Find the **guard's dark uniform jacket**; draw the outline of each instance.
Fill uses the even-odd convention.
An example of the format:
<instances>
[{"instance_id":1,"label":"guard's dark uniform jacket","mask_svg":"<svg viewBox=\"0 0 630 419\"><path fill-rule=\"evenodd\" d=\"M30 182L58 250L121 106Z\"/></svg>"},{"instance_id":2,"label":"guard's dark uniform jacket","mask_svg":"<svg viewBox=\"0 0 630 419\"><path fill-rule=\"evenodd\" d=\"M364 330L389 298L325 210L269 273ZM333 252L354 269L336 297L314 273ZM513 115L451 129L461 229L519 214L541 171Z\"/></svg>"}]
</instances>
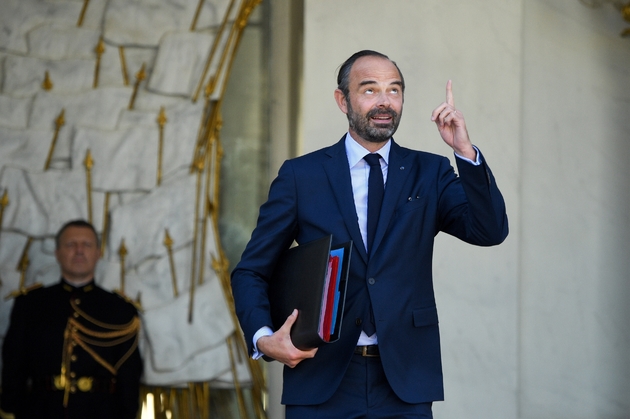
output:
<instances>
[{"instance_id":1,"label":"guard's dark uniform jacket","mask_svg":"<svg viewBox=\"0 0 630 419\"><path fill-rule=\"evenodd\" d=\"M16 298L2 351L3 358L1 408L6 413L13 413L16 419L36 418L93 419L135 419L139 405L139 382L142 371L142 361L137 347L139 324L136 308L122 297L104 290L92 282L77 289L63 281L55 285L37 289Z\"/></svg>"}]
</instances>

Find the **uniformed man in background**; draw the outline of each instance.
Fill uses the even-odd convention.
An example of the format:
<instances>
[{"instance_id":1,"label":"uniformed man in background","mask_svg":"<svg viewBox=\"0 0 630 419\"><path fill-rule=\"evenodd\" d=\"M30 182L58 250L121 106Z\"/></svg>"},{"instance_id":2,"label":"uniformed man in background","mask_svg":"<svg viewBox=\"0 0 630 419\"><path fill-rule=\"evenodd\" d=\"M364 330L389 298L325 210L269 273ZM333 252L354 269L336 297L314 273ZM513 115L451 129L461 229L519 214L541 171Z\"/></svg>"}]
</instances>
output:
<instances>
[{"instance_id":1,"label":"uniformed man in background","mask_svg":"<svg viewBox=\"0 0 630 419\"><path fill-rule=\"evenodd\" d=\"M139 383L143 365L137 348L140 323L135 306L120 296L100 288L94 281L95 268L100 255L100 247L95 229L91 224L82 220L75 220L64 225L56 236L56 257L61 269L61 281L49 287L35 289L16 297L2 351L3 368L0 418L52 418L129 419L136 418L139 405Z\"/></svg>"}]
</instances>

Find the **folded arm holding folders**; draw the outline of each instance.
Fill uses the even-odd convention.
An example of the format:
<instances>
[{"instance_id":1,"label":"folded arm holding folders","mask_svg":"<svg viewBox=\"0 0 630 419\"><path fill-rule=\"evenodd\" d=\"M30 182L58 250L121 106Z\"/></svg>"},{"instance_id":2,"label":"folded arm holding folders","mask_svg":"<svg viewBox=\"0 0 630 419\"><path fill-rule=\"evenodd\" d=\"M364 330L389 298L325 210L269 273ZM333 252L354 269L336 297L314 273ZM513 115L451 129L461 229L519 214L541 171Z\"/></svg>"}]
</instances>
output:
<instances>
[{"instance_id":1,"label":"folded arm holding folders","mask_svg":"<svg viewBox=\"0 0 630 419\"><path fill-rule=\"evenodd\" d=\"M277 330L281 327L294 309L298 309L298 315L290 334L293 345L300 350L315 348L327 343L336 341L339 337L341 330L352 244L352 241L331 248L332 234L320 239L291 248L284 252L277 263L270 282L269 296L273 326Z\"/></svg>"}]
</instances>

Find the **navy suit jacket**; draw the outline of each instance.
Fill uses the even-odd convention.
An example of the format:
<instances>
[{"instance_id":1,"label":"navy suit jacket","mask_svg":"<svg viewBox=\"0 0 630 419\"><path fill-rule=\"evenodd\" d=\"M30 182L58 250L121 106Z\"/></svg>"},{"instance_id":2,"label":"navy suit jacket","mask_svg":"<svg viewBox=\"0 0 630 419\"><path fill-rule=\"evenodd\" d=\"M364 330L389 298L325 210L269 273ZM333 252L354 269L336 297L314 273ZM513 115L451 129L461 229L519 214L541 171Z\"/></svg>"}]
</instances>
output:
<instances>
[{"instance_id":1,"label":"navy suit jacket","mask_svg":"<svg viewBox=\"0 0 630 419\"><path fill-rule=\"evenodd\" d=\"M257 225L239 263L232 273L232 287L238 317L248 345L252 345L253 335L263 326L272 327L267 292L268 284L278 256L294 242L305 243L333 233L333 245L354 240L341 338L320 348L314 358L305 360L292 369L285 367L282 403L292 405L320 404L329 399L338 387L351 358L361 330L360 323L365 302L369 299L372 305L383 367L393 391L405 402L416 403L443 400L443 390L438 321L432 281L432 255L435 235L441 230L474 245L489 246L501 243L509 233L504 201L485 160L478 167L458 158L459 178L446 157L404 148L392 141L384 199L372 251L368 259L358 225L345 146L343 137L337 144L285 162L271 186L267 202L261 206Z\"/></svg>"}]
</instances>

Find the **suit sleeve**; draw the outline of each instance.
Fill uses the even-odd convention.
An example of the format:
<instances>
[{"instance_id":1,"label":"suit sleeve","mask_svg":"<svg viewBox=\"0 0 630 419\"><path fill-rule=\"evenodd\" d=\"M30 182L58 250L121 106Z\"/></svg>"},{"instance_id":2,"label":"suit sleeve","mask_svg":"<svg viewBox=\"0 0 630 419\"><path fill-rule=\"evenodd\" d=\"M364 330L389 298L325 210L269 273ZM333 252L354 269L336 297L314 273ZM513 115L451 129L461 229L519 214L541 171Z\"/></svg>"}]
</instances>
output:
<instances>
[{"instance_id":1,"label":"suit sleeve","mask_svg":"<svg viewBox=\"0 0 630 419\"><path fill-rule=\"evenodd\" d=\"M290 161L286 161L282 166L277 177L272 183L267 201L261 206L257 224L238 264L230 276L236 311L242 329L251 355L253 351L252 340L255 333L262 327L267 326L273 329L269 307L268 292L268 284L276 262L281 253L289 247L296 236L297 228L297 205L295 176Z\"/></svg>"},{"instance_id":2,"label":"suit sleeve","mask_svg":"<svg viewBox=\"0 0 630 419\"><path fill-rule=\"evenodd\" d=\"M446 162L440 170L440 185L442 185L439 202L441 218L440 223L440 229L471 244L483 246L491 246L501 244L508 235L508 222L504 200L497 186L493 175L484 157L481 157L482 164L474 165L462 159L456 158L460 178L453 176L453 169Z\"/></svg>"}]
</instances>

